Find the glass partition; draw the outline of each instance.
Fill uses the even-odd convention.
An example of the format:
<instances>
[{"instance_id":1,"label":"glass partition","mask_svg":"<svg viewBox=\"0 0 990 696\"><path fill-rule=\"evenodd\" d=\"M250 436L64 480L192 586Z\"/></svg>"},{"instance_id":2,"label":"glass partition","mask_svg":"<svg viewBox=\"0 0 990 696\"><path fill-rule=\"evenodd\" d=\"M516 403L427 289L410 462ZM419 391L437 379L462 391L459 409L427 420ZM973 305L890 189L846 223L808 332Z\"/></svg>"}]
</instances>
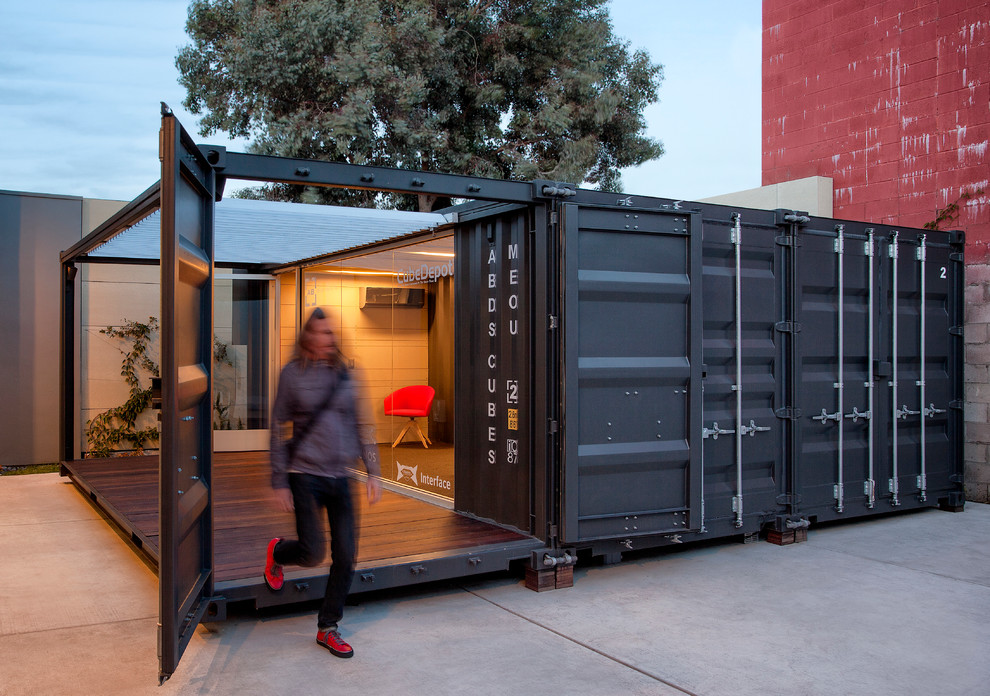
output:
<instances>
[{"instance_id":1,"label":"glass partition","mask_svg":"<svg viewBox=\"0 0 990 696\"><path fill-rule=\"evenodd\" d=\"M215 449L219 451L268 449L269 391L270 295L271 276L218 269L215 276L213 421Z\"/></svg>"},{"instance_id":2,"label":"glass partition","mask_svg":"<svg viewBox=\"0 0 990 696\"><path fill-rule=\"evenodd\" d=\"M304 315L319 305L336 324L340 348L362 389L360 406L374 425L382 464L382 476L391 488L446 504L452 503L454 493L453 400L453 290L454 250L453 237L449 236L308 268L303 273Z\"/></svg>"}]
</instances>

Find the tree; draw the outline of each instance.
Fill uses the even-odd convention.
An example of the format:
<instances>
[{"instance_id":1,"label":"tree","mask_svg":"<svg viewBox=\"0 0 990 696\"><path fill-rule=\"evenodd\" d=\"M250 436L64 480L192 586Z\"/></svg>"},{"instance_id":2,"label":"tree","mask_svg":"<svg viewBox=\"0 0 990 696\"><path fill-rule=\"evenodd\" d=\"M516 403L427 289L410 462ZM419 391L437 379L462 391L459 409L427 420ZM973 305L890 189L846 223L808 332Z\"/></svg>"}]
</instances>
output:
<instances>
[{"instance_id":1,"label":"tree","mask_svg":"<svg viewBox=\"0 0 990 696\"><path fill-rule=\"evenodd\" d=\"M663 70L647 54L614 37L605 0L193 0L186 25L192 43L180 49L176 62L187 96L183 104L202 118L201 135L219 132L252 139L251 151L266 154L511 179L547 179L591 184L610 191L621 190L620 169L662 156L662 143L645 136L644 107L657 100ZM299 199L299 187L276 186L263 195ZM366 193L352 192L349 196L369 202Z\"/></svg>"}]
</instances>

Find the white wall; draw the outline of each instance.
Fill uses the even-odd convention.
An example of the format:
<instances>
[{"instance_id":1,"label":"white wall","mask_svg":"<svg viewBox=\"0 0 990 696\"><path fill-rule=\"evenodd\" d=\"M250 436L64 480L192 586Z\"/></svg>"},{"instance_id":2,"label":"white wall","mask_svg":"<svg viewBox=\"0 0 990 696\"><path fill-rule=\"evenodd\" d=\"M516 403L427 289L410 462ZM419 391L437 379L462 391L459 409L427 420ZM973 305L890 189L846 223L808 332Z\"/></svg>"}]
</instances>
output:
<instances>
[{"instance_id":1,"label":"white wall","mask_svg":"<svg viewBox=\"0 0 990 696\"><path fill-rule=\"evenodd\" d=\"M146 323L150 317L160 318L159 266L132 266L101 264L83 264L80 273L80 350L79 425L81 430L83 451L90 449L86 433L86 422L95 416L126 401L129 396L129 388L120 373L123 356L121 350L130 350L131 343L100 333L108 326L119 327L127 320ZM141 415L136 425L140 429L157 423L156 413L149 411ZM160 355L158 335L150 347L149 356L158 364ZM150 387L150 377L140 370L142 388Z\"/></svg>"}]
</instances>

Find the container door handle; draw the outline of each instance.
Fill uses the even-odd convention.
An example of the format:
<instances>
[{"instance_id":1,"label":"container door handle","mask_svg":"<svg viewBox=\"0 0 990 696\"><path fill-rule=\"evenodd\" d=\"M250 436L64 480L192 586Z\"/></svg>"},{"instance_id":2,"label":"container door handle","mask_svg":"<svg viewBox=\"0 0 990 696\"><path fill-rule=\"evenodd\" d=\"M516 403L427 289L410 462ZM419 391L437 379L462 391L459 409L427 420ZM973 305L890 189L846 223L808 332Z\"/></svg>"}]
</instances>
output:
<instances>
[{"instance_id":1,"label":"container door handle","mask_svg":"<svg viewBox=\"0 0 990 696\"><path fill-rule=\"evenodd\" d=\"M752 438L756 432L763 432L772 430L769 426L757 426L754 420L751 420L749 426L742 425L741 430L741 434L744 435L749 434Z\"/></svg>"},{"instance_id":2,"label":"container door handle","mask_svg":"<svg viewBox=\"0 0 990 696\"><path fill-rule=\"evenodd\" d=\"M895 409L895 418L900 419L905 418L910 415L919 415L922 411L917 411L911 410L904 404L901 409Z\"/></svg>"},{"instance_id":3,"label":"container door handle","mask_svg":"<svg viewBox=\"0 0 990 696\"><path fill-rule=\"evenodd\" d=\"M934 403L930 403L929 407L923 407L923 416L929 416L930 418L934 418L936 414L945 413L947 409L939 409L934 406Z\"/></svg>"},{"instance_id":4,"label":"container door handle","mask_svg":"<svg viewBox=\"0 0 990 696\"><path fill-rule=\"evenodd\" d=\"M737 432L733 429L720 429L717 422L713 422L713 426L711 429L707 428L703 428L703 439L710 437L714 440L717 440L719 435L733 434Z\"/></svg>"},{"instance_id":5,"label":"container door handle","mask_svg":"<svg viewBox=\"0 0 990 696\"><path fill-rule=\"evenodd\" d=\"M832 414L828 414L824 408L823 408L820 415L812 417L813 420L819 421L823 424L826 424L829 420L833 420L837 422L841 422L841 415L838 411Z\"/></svg>"},{"instance_id":6,"label":"container door handle","mask_svg":"<svg viewBox=\"0 0 990 696\"><path fill-rule=\"evenodd\" d=\"M844 418L850 418L855 424L861 417L867 421L871 419L872 415L870 411L863 412L859 412L857 407L854 407L852 414L845 414Z\"/></svg>"}]
</instances>

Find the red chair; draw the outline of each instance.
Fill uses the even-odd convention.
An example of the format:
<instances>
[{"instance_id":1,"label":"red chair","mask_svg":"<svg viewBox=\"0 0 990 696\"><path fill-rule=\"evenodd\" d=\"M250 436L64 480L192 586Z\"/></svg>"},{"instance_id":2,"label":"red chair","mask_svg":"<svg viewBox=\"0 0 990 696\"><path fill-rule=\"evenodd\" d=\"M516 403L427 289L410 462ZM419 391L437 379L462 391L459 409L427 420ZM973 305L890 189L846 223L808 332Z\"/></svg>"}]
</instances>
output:
<instances>
[{"instance_id":1,"label":"red chair","mask_svg":"<svg viewBox=\"0 0 990 696\"><path fill-rule=\"evenodd\" d=\"M432 442L422 431L415 418L428 416L435 396L435 389L426 385L415 385L401 388L386 396L384 400L384 411L386 415L406 416L410 419L392 445L393 448L397 446L410 428L414 428L425 448Z\"/></svg>"}]
</instances>

